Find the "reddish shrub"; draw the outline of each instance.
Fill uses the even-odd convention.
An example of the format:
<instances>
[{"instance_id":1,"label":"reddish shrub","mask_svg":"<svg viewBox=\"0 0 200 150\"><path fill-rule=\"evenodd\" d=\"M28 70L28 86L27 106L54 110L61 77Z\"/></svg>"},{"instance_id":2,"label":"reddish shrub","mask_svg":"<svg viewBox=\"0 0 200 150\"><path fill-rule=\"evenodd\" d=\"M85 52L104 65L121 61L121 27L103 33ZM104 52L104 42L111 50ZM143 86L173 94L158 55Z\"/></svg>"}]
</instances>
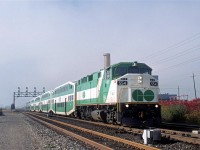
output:
<instances>
[{"instance_id":1,"label":"reddish shrub","mask_svg":"<svg viewBox=\"0 0 200 150\"><path fill-rule=\"evenodd\" d=\"M162 120L168 122L181 122L195 124L200 124L200 99L193 99L195 100L188 101L178 100L160 101L159 100L159 104L161 105L161 112Z\"/></svg>"}]
</instances>

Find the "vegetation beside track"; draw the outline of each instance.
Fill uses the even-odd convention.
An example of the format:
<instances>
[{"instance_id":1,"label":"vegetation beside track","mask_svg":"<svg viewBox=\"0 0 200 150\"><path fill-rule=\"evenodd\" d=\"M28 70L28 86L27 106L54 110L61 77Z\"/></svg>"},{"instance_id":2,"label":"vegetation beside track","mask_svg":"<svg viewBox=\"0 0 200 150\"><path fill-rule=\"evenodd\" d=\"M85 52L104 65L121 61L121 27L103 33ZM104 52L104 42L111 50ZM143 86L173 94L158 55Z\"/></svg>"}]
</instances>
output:
<instances>
[{"instance_id":1,"label":"vegetation beside track","mask_svg":"<svg viewBox=\"0 0 200 150\"><path fill-rule=\"evenodd\" d=\"M193 124L200 125L200 98L189 101L183 100L177 100L163 101L159 101L159 103L161 106L161 112L162 120L163 122L176 123L180 123Z\"/></svg>"}]
</instances>

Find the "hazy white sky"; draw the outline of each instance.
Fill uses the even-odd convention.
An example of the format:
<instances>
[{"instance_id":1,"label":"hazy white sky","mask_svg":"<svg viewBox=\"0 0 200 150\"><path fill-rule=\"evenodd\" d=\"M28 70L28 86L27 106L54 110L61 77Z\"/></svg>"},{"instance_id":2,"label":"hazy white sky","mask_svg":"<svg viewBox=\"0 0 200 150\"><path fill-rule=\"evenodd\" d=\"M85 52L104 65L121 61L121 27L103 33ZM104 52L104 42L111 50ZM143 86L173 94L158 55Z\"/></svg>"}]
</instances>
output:
<instances>
[{"instance_id":1,"label":"hazy white sky","mask_svg":"<svg viewBox=\"0 0 200 150\"><path fill-rule=\"evenodd\" d=\"M103 68L103 53L108 52L111 54L111 64L123 61L134 61L143 62L149 65L153 69L153 73L159 75L161 93L168 93L177 94L177 88L180 87L180 94L188 94L190 99L194 98L194 90L193 86L192 73L194 73L196 82L197 96L200 97L200 20L200 1L196 0L145 0L141 1L127 0L65 0L62 1L54 0L20 0L0 0L0 79L1 83L0 90L0 106L10 105L13 100L13 92L17 91L17 87L21 87L21 91L25 91L25 87L29 87L29 91L33 91L33 87L36 86L38 91L42 91L42 87L46 86L46 91L51 89L70 80L76 80L86 75ZM18 98L16 102L16 106L22 106L27 101L22 98Z\"/></svg>"}]
</instances>

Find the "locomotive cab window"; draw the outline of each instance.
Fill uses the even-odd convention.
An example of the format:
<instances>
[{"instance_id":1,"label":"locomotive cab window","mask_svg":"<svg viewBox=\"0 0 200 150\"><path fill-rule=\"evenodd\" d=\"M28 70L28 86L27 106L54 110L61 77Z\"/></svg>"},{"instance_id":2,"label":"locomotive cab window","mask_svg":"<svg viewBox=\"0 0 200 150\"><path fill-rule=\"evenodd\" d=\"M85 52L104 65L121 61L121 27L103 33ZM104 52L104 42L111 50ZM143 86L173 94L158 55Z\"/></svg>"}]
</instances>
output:
<instances>
[{"instance_id":1,"label":"locomotive cab window","mask_svg":"<svg viewBox=\"0 0 200 150\"><path fill-rule=\"evenodd\" d=\"M151 76L151 71L149 69L145 68L140 68L140 73L143 74L150 74Z\"/></svg>"},{"instance_id":2,"label":"locomotive cab window","mask_svg":"<svg viewBox=\"0 0 200 150\"><path fill-rule=\"evenodd\" d=\"M127 68L125 67L116 67L114 70L114 77L117 77L122 76L126 74L127 74Z\"/></svg>"},{"instance_id":3,"label":"locomotive cab window","mask_svg":"<svg viewBox=\"0 0 200 150\"><path fill-rule=\"evenodd\" d=\"M139 68L136 66L130 66L128 69L128 73L139 74L137 73L142 74L150 74L151 76L151 70L147 68Z\"/></svg>"}]
</instances>

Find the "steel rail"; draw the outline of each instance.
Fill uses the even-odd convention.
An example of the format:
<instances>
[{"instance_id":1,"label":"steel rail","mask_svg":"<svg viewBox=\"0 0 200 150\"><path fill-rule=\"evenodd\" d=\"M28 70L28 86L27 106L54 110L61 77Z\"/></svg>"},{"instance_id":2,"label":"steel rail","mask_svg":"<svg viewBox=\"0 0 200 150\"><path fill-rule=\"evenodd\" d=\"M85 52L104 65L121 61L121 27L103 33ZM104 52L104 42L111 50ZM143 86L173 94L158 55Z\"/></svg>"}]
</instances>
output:
<instances>
[{"instance_id":1,"label":"steel rail","mask_svg":"<svg viewBox=\"0 0 200 150\"><path fill-rule=\"evenodd\" d=\"M82 131L86 132L90 134L96 135L97 136L101 136L99 137L104 138L114 141L125 144L137 149L148 150L159 150L158 148L152 147L138 143L134 142L124 139L108 135L98 132L83 128L73 125L62 122L55 120L40 116L33 114L30 115L36 116L40 118L54 122L60 125L76 129Z\"/></svg>"}]
</instances>

